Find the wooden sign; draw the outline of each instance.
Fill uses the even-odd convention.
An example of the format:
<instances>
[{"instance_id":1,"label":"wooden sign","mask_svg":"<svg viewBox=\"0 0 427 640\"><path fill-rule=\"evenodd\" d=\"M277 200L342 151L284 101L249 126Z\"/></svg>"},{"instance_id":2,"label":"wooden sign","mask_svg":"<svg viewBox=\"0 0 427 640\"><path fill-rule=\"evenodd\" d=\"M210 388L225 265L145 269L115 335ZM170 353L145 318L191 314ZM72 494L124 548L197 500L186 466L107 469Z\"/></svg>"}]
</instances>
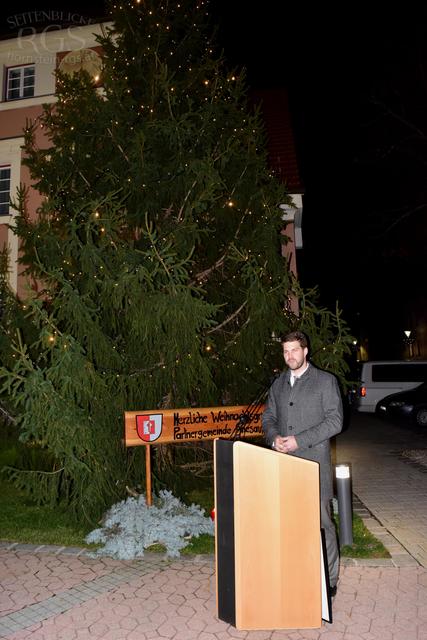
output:
<instances>
[{"instance_id":1,"label":"wooden sign","mask_svg":"<svg viewBox=\"0 0 427 640\"><path fill-rule=\"evenodd\" d=\"M219 438L229 439L250 438L263 436L261 418L264 407L263 404L252 409L251 406L230 406L199 408L190 408L162 410L157 409L125 412L125 446L152 445L171 443L194 442Z\"/></svg>"}]
</instances>

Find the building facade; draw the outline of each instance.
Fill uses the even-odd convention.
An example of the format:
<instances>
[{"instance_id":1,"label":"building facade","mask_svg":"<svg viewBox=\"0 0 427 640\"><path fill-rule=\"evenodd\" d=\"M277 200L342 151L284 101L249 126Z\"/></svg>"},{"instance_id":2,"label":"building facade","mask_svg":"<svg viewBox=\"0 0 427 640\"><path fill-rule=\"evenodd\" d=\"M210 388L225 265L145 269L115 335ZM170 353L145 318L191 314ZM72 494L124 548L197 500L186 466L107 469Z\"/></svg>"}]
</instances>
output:
<instances>
[{"instance_id":1,"label":"building facade","mask_svg":"<svg viewBox=\"0 0 427 640\"><path fill-rule=\"evenodd\" d=\"M36 122L43 109L43 104L55 103L56 69L70 73L84 68L93 75L95 83L99 75L101 64L100 49L95 36L101 34L102 23L44 30L38 33L23 34L0 41L0 74L3 91L0 104L0 247L8 247L10 270L10 284L13 290L24 297L31 283L27 283L23 277L18 263L19 251L18 239L10 228L17 213L10 200L15 201L18 187L24 184L28 189L27 210L30 218L34 217L41 202L40 194L32 187L28 170L22 162L23 154L24 130L28 122ZM48 145L42 129L36 128L36 139L41 148Z\"/></svg>"}]
</instances>

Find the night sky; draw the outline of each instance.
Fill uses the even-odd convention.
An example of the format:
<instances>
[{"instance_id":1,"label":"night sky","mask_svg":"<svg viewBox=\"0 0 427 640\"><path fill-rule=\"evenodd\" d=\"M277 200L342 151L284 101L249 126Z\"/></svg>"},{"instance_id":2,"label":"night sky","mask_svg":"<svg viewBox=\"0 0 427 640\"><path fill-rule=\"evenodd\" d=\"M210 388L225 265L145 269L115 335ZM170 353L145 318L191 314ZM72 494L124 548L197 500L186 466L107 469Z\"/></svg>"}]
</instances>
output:
<instances>
[{"instance_id":1,"label":"night sky","mask_svg":"<svg viewBox=\"0 0 427 640\"><path fill-rule=\"evenodd\" d=\"M300 166L305 188L303 223L304 248L298 254L298 270L303 286L318 285L323 303L331 307L338 301L355 336L369 338L370 358L396 358L402 355L404 330L427 324L426 263L427 230L427 12L425 8L377 7L365 11L360 3L353 15L347 6L344 14L323 3L314 9L303 3L291 4L265 1L250 9L237 0L232 3L216 0L220 19L220 30L228 60L247 65L250 85L262 87L285 86L289 91Z\"/></svg>"},{"instance_id":2,"label":"night sky","mask_svg":"<svg viewBox=\"0 0 427 640\"><path fill-rule=\"evenodd\" d=\"M426 278L427 210L427 8L368 8L360 4L340 10L327 4L291 3L269 0L257 4L237 0L212 0L212 9L220 43L230 66L246 67L249 86L256 88L286 87L289 93L299 162L305 189L303 224L304 248L298 252L298 269L303 286L319 285L322 303L332 307L338 301L355 335L368 334L373 357L398 357L402 344L403 331L421 319L427 322ZM44 2L13 2L13 14L26 9L68 8L83 14L97 15L101 3ZM3 7L2 30L11 11Z\"/></svg>"}]
</instances>

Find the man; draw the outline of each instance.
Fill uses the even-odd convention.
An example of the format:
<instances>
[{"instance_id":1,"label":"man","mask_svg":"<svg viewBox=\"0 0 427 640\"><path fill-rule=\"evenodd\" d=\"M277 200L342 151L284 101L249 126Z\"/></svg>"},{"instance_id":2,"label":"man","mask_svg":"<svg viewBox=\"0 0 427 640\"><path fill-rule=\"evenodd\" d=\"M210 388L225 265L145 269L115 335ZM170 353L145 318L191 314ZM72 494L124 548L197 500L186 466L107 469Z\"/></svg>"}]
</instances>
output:
<instances>
[{"instance_id":1,"label":"man","mask_svg":"<svg viewBox=\"0 0 427 640\"><path fill-rule=\"evenodd\" d=\"M333 496L332 471L330 448L330 439L342 430L343 420L342 400L336 378L331 374L317 368L307 361L308 349L308 339L301 331L293 331L282 338L283 356L288 369L275 380L270 389L262 420L266 441L276 451L319 462L320 471L320 492L321 526L324 528L331 590L331 594L335 596L339 569L339 557L335 527L332 521L330 503Z\"/></svg>"}]
</instances>

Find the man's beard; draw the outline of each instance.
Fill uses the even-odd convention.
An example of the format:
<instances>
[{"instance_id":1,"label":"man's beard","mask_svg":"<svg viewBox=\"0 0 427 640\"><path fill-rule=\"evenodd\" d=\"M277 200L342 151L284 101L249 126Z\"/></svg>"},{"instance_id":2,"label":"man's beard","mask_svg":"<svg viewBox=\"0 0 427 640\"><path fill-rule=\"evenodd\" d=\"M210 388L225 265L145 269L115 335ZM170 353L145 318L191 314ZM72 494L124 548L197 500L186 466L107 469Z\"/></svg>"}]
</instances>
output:
<instances>
[{"instance_id":1,"label":"man's beard","mask_svg":"<svg viewBox=\"0 0 427 640\"><path fill-rule=\"evenodd\" d=\"M287 363L288 368L292 370L294 370L299 369L302 365L303 367L304 359L300 359L302 360L293 360Z\"/></svg>"}]
</instances>

